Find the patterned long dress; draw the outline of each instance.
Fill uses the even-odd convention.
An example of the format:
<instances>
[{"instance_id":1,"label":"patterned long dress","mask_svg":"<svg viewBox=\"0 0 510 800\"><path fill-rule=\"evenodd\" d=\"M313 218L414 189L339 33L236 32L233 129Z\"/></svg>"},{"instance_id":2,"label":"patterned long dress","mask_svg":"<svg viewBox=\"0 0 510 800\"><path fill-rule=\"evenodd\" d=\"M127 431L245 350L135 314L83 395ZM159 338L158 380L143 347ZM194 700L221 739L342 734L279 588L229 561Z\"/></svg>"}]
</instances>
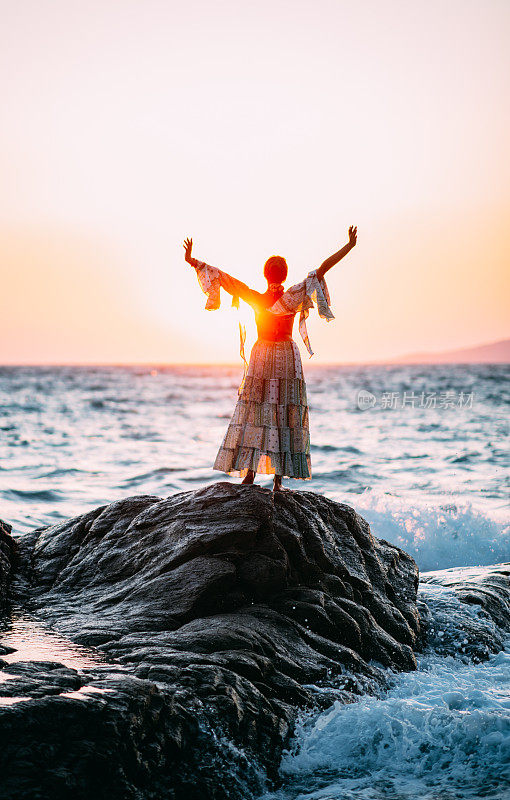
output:
<instances>
[{"instance_id":1,"label":"patterned long dress","mask_svg":"<svg viewBox=\"0 0 510 800\"><path fill-rule=\"evenodd\" d=\"M294 316L300 313L299 330L309 354L313 356L306 328L306 319L315 301L320 316L328 321L334 318L329 306L330 300L325 280L319 281L315 271L310 272L304 280L287 289L273 305L267 308L267 295L262 295L226 273L203 262L192 259L201 287L208 297L206 309L217 309L220 305L220 287L233 296L233 305L237 305L240 297L254 308L259 336L252 349L248 366L242 381L236 407L212 468L229 474L244 477L250 469L258 473L273 474L305 480L311 478L309 415L305 382L299 350L291 335ZM244 359L244 338L241 330L241 353ZM271 329L279 331L277 340L271 337Z\"/></svg>"}]
</instances>

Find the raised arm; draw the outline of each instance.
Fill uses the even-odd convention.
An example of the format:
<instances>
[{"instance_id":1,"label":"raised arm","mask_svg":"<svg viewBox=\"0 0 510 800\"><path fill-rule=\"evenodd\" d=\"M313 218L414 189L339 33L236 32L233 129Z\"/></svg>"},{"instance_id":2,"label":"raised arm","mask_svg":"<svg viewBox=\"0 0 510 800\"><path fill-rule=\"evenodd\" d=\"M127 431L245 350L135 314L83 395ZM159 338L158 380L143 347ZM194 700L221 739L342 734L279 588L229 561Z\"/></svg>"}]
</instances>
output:
<instances>
[{"instance_id":1,"label":"raised arm","mask_svg":"<svg viewBox=\"0 0 510 800\"><path fill-rule=\"evenodd\" d=\"M323 279L325 274L334 266L356 245L357 239L357 227L351 225L348 232L349 234L349 240L347 244L338 251L325 260L317 270L317 277L320 282Z\"/></svg>"},{"instance_id":2,"label":"raised arm","mask_svg":"<svg viewBox=\"0 0 510 800\"><path fill-rule=\"evenodd\" d=\"M263 296L258 292L249 288L246 284L223 271L216 268L221 287L235 298L239 297L251 305L257 305ZM191 255L192 247L193 243L191 238L186 238L183 244L185 251L185 260L193 267L198 268L205 263L199 261Z\"/></svg>"}]
</instances>

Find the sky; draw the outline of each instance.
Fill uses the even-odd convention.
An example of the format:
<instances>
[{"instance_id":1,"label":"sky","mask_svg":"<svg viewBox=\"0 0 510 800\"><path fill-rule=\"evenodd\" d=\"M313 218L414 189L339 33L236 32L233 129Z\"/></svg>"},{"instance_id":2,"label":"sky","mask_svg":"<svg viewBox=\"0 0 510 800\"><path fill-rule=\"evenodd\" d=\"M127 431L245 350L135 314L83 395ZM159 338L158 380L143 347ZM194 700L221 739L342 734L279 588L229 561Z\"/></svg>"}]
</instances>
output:
<instances>
[{"instance_id":1,"label":"sky","mask_svg":"<svg viewBox=\"0 0 510 800\"><path fill-rule=\"evenodd\" d=\"M0 363L234 363L238 361L237 315L226 296L219 311L208 311L193 270L183 260L182 239L193 237L195 256L264 291L263 264L271 254L284 255L289 265L289 285L298 281L346 242L348 226L358 226L358 246L327 275L335 320L327 324L312 311L308 326L316 363L368 362L410 352L447 350L510 337L510 154L510 3L506 0L291 0L224 1L91 0L1 0L0 85L2 104L0 131ZM250 310L244 309L250 343L256 334Z\"/></svg>"}]
</instances>

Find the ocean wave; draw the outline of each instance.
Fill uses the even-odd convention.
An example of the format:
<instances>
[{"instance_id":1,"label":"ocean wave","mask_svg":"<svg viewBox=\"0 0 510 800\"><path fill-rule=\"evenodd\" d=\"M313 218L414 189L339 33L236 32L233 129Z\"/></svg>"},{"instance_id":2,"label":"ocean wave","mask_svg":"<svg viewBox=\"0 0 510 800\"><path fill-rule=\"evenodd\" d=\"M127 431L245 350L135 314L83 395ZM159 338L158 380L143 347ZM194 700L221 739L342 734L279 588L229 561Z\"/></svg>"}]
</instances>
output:
<instances>
[{"instance_id":1,"label":"ocean wave","mask_svg":"<svg viewBox=\"0 0 510 800\"><path fill-rule=\"evenodd\" d=\"M468 451L460 454L448 457L446 460L453 464L460 464L469 462L473 462L480 457L480 453L476 451Z\"/></svg>"},{"instance_id":2,"label":"ocean wave","mask_svg":"<svg viewBox=\"0 0 510 800\"><path fill-rule=\"evenodd\" d=\"M408 800L416 798L478 798L482 795L503 799L510 788L510 702L506 693L510 688L510 640L507 648L480 665L468 665L450 657L425 656L420 659L418 671L397 676L392 689L382 698L367 696L349 706L335 702L330 709L317 717L303 720L299 726L293 748L285 754L281 767L282 777L292 785L265 798L299 798L303 800L350 800L363 797Z\"/></svg>"},{"instance_id":3,"label":"ocean wave","mask_svg":"<svg viewBox=\"0 0 510 800\"><path fill-rule=\"evenodd\" d=\"M11 489L0 492L2 497L12 500L12 499L31 500L37 500L45 502L56 501L60 501L62 496L60 492L55 490L33 490Z\"/></svg>"},{"instance_id":4,"label":"ocean wave","mask_svg":"<svg viewBox=\"0 0 510 800\"><path fill-rule=\"evenodd\" d=\"M143 484L147 481L153 480L159 478L165 477L165 476L178 471L183 471L176 467L162 467L147 472L138 474L124 480L120 485L126 487L137 486Z\"/></svg>"},{"instance_id":5,"label":"ocean wave","mask_svg":"<svg viewBox=\"0 0 510 800\"><path fill-rule=\"evenodd\" d=\"M338 452L354 454L360 454L361 452L357 447L349 445L345 446L336 445L328 444L318 445L311 443L311 449L313 453L313 451L322 452Z\"/></svg>"},{"instance_id":6,"label":"ocean wave","mask_svg":"<svg viewBox=\"0 0 510 800\"><path fill-rule=\"evenodd\" d=\"M366 695L349 706L337 701L322 713L304 713L298 723L291 746L284 754L280 768L284 789L263 795L262 800L412 800L419 797L429 800L477 800L481 796L504 800L510 788L510 639L479 606L461 602L453 589L440 583L446 573L440 572L428 577L432 582L421 585L419 596L430 612L427 650L418 657L417 671L396 674L388 670L388 689L376 696ZM494 643L479 659L467 644L469 635ZM467 580L472 570L459 570ZM444 647L445 638L452 647Z\"/></svg>"},{"instance_id":7,"label":"ocean wave","mask_svg":"<svg viewBox=\"0 0 510 800\"><path fill-rule=\"evenodd\" d=\"M20 413L25 413L40 412L43 410L43 406L39 404L35 403L21 403L16 403L6 404L2 406L1 412L2 416L7 416Z\"/></svg>"},{"instance_id":8,"label":"ocean wave","mask_svg":"<svg viewBox=\"0 0 510 800\"><path fill-rule=\"evenodd\" d=\"M71 468L56 468L51 470L47 472L39 472L37 476L39 478L70 477L76 475L87 475L91 476L98 474L97 471L75 468L69 467Z\"/></svg>"},{"instance_id":9,"label":"ocean wave","mask_svg":"<svg viewBox=\"0 0 510 800\"><path fill-rule=\"evenodd\" d=\"M399 498L366 491L357 500L356 509L370 523L373 534L400 547L414 557L421 571L427 571L473 565L487 565L510 560L510 526L505 522L492 517L468 504L447 503L436 505L409 505Z\"/></svg>"},{"instance_id":10,"label":"ocean wave","mask_svg":"<svg viewBox=\"0 0 510 800\"><path fill-rule=\"evenodd\" d=\"M352 482L358 483L365 476L363 486L365 490L369 476L365 465L358 463L346 463L344 467L334 469L330 471L320 470L316 469L314 473L314 478L318 481L323 481L326 486L339 483L348 485ZM349 491L353 490L349 485Z\"/></svg>"}]
</instances>

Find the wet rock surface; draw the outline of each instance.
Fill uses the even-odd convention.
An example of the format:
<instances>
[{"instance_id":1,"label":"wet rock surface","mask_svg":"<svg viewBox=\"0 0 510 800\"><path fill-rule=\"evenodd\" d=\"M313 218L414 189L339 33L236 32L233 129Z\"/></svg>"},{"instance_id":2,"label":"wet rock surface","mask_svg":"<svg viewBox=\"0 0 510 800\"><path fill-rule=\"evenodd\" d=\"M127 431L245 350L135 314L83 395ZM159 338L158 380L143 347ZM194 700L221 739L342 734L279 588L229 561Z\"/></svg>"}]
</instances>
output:
<instances>
[{"instance_id":1,"label":"wet rock surface","mask_svg":"<svg viewBox=\"0 0 510 800\"><path fill-rule=\"evenodd\" d=\"M14 654L0 664L0 797L5 798L240 798L247 799L262 789L266 774L274 777L298 709L328 706L333 697L348 702L363 692L377 693L385 684L385 668L410 671L416 667L414 652L422 643L416 596L419 572L413 559L394 545L374 538L367 523L351 508L309 492L272 493L265 489L221 482L207 488L170 497L136 496L94 510L82 516L19 538L15 601L76 643L102 653L106 663L81 669L44 661L16 662ZM13 564L14 549L8 544L1 551L7 565ZM9 566L0 575L6 594Z\"/></svg>"},{"instance_id":2,"label":"wet rock surface","mask_svg":"<svg viewBox=\"0 0 510 800\"><path fill-rule=\"evenodd\" d=\"M0 520L0 609L5 605L8 590L16 558L16 548L15 543L11 535L12 527L4 521Z\"/></svg>"}]
</instances>

